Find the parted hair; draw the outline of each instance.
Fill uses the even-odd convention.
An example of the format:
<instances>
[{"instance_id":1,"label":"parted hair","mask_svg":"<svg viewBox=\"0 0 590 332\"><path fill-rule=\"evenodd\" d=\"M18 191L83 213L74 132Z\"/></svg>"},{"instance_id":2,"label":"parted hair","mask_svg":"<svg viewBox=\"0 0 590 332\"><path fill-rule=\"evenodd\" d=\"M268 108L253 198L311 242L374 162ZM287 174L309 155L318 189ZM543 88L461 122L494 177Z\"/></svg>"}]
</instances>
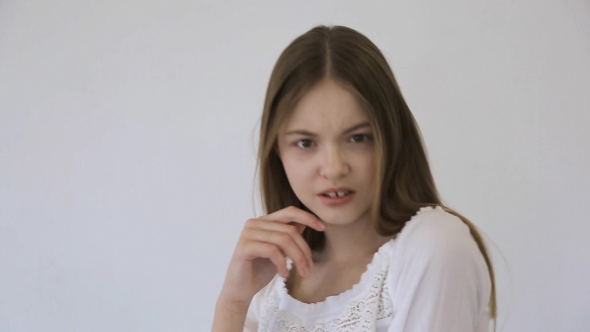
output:
<instances>
[{"instance_id":1,"label":"parted hair","mask_svg":"<svg viewBox=\"0 0 590 332\"><path fill-rule=\"evenodd\" d=\"M367 37L355 30L344 26L320 26L311 29L291 42L280 55L272 71L266 93L261 121L258 154L258 167L263 208L267 214L275 212L289 206L294 206L312 213L296 196L290 185L278 153L277 138L279 129L302 96L321 80L329 78L339 83L354 95L367 113L373 131L376 156L376 173L375 198L370 211L372 225L378 234L384 236L393 236L399 233L407 221L425 206L440 206L446 211L458 217L467 225L485 260L491 279L490 316L495 319L497 315L494 269L481 234L470 220L442 203L431 172L419 127L402 94L392 71L381 51ZM312 251L322 251L325 240L324 233L307 227L302 234Z\"/></svg>"}]
</instances>

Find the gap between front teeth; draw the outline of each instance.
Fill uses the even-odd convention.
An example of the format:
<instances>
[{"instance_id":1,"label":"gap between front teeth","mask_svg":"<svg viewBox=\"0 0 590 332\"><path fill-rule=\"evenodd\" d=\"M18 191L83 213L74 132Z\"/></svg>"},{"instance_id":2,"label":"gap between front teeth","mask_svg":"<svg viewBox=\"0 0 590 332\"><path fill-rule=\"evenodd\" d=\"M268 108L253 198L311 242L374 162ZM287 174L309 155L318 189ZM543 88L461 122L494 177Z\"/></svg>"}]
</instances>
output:
<instances>
[{"instance_id":1,"label":"gap between front teeth","mask_svg":"<svg viewBox=\"0 0 590 332\"><path fill-rule=\"evenodd\" d=\"M341 192L335 192L327 193L326 195L333 198L336 197L342 197L351 192L346 191L343 191Z\"/></svg>"}]
</instances>

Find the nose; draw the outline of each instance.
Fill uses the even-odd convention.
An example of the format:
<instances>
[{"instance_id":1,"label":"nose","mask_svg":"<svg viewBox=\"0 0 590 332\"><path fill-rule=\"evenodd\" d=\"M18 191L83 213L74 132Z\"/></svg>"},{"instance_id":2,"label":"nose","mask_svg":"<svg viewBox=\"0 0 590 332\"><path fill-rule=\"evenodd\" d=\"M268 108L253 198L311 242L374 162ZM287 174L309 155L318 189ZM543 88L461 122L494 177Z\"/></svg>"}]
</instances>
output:
<instances>
[{"instance_id":1,"label":"nose","mask_svg":"<svg viewBox=\"0 0 590 332\"><path fill-rule=\"evenodd\" d=\"M340 179L345 176L350 172L350 167L348 163L344 154L338 148L334 147L327 147L324 152L324 157L323 155L320 171L320 175L325 178L331 181Z\"/></svg>"}]
</instances>

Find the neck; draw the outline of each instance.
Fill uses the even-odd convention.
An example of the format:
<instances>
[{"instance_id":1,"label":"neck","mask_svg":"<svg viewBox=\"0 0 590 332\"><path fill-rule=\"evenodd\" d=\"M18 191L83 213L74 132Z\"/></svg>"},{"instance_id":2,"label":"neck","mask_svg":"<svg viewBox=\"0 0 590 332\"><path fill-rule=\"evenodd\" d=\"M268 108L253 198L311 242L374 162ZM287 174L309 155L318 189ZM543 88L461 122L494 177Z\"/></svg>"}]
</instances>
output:
<instances>
[{"instance_id":1,"label":"neck","mask_svg":"<svg viewBox=\"0 0 590 332\"><path fill-rule=\"evenodd\" d=\"M325 237L325 245L321 253L317 254L318 262L324 263L329 262L332 264L343 264L353 262L362 262L372 258L377 249L391 238L378 235L373 228L368 217L346 225L342 225L326 224Z\"/></svg>"}]
</instances>

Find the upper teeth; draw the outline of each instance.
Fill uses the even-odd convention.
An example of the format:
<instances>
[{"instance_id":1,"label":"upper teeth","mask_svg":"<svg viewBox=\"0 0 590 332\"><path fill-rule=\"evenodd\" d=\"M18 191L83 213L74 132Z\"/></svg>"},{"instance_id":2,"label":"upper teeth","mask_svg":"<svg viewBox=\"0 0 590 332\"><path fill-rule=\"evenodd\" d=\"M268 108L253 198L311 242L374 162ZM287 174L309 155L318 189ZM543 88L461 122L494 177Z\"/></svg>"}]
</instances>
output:
<instances>
[{"instance_id":1,"label":"upper teeth","mask_svg":"<svg viewBox=\"0 0 590 332\"><path fill-rule=\"evenodd\" d=\"M337 197L335 196L341 197L345 195L350 193L350 191L339 191L335 192L328 192L324 194L331 197Z\"/></svg>"}]
</instances>

